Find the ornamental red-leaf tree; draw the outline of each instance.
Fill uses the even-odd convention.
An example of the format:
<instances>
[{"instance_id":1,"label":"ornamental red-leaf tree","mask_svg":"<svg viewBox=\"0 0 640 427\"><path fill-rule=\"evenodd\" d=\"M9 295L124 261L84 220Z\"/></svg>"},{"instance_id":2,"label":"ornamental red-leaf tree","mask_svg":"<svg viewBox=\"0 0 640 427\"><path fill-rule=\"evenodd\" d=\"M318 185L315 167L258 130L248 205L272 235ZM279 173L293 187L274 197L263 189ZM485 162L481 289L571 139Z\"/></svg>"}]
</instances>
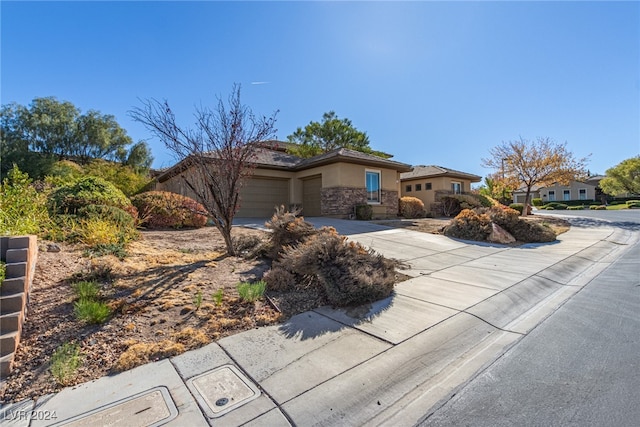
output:
<instances>
[{"instance_id":1,"label":"ornamental red-leaf tree","mask_svg":"<svg viewBox=\"0 0 640 427\"><path fill-rule=\"evenodd\" d=\"M533 142L520 138L519 140L504 142L490 150L490 157L482 159L483 166L499 171L493 176L500 176L506 186L513 189L522 188L527 189L524 203L527 207L530 203L532 188L537 187L545 187L558 183L566 186L571 181L584 179L587 175L586 164L587 158L576 159L573 154L567 149L566 144L557 144L549 138L539 138ZM527 209L523 209L523 216L527 215Z\"/></svg>"},{"instance_id":2,"label":"ornamental red-leaf tree","mask_svg":"<svg viewBox=\"0 0 640 427\"><path fill-rule=\"evenodd\" d=\"M170 108L167 101L145 100L142 107L137 107L130 111L130 117L143 124L151 133L162 141L170 151L174 153L179 161L177 170L187 186L193 193L195 199L205 207L210 218L223 237L229 255L236 255L231 234L233 219L239 207L239 192L254 172L256 151L266 141L273 139L276 133L275 124L277 111L269 117L264 116L256 117L248 107L243 105L240 100L240 85L234 85L226 106L220 97L215 109L204 107L197 108L195 114L196 121L194 128L185 128L177 124L174 112Z\"/></svg>"}]
</instances>

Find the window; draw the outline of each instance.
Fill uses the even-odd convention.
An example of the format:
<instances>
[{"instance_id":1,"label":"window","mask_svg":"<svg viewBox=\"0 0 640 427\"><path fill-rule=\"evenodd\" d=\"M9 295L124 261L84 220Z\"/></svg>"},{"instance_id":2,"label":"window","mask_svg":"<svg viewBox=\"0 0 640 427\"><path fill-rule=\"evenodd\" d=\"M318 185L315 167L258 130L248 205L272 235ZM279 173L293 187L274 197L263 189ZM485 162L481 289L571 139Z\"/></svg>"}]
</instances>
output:
<instances>
[{"instance_id":1,"label":"window","mask_svg":"<svg viewBox=\"0 0 640 427\"><path fill-rule=\"evenodd\" d=\"M380 171L365 171L366 179L367 202L372 203L380 203L381 196L380 193Z\"/></svg>"},{"instance_id":2,"label":"window","mask_svg":"<svg viewBox=\"0 0 640 427\"><path fill-rule=\"evenodd\" d=\"M566 201L571 200L570 191L571 190L563 190L563 200Z\"/></svg>"},{"instance_id":3,"label":"window","mask_svg":"<svg viewBox=\"0 0 640 427\"><path fill-rule=\"evenodd\" d=\"M586 200L586 189L579 189L579 199L582 200Z\"/></svg>"},{"instance_id":4,"label":"window","mask_svg":"<svg viewBox=\"0 0 640 427\"><path fill-rule=\"evenodd\" d=\"M553 190L549 190L548 195L549 201L554 201L556 200L555 195L555 191Z\"/></svg>"},{"instance_id":5,"label":"window","mask_svg":"<svg viewBox=\"0 0 640 427\"><path fill-rule=\"evenodd\" d=\"M425 190L432 190L432 183L428 182L426 183L425 184Z\"/></svg>"},{"instance_id":6,"label":"window","mask_svg":"<svg viewBox=\"0 0 640 427\"><path fill-rule=\"evenodd\" d=\"M415 191L421 191L422 189L422 188L421 184L415 184Z\"/></svg>"},{"instance_id":7,"label":"window","mask_svg":"<svg viewBox=\"0 0 640 427\"><path fill-rule=\"evenodd\" d=\"M451 185L452 185L452 189L451 191L455 194L461 194L462 192L462 184L459 182L452 182Z\"/></svg>"},{"instance_id":8,"label":"window","mask_svg":"<svg viewBox=\"0 0 640 427\"><path fill-rule=\"evenodd\" d=\"M406 185L405 188L405 192L411 192L412 190L412 186L410 185Z\"/></svg>"}]
</instances>

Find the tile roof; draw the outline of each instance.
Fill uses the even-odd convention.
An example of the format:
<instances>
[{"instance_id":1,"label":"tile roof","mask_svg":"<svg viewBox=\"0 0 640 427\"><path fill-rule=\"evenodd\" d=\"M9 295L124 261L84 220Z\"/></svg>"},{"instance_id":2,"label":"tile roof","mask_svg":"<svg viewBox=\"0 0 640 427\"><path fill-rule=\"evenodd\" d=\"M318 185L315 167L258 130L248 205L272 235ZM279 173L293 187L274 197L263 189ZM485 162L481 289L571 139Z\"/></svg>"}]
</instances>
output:
<instances>
[{"instance_id":1,"label":"tile roof","mask_svg":"<svg viewBox=\"0 0 640 427\"><path fill-rule=\"evenodd\" d=\"M310 158L304 159L294 155L288 154L279 147L273 148L261 146L255 149L255 156L253 159L258 168L273 169L278 169L294 171L303 170L307 168L319 166L336 162L342 162L363 164L369 166L385 167L401 171L411 171L410 165L386 159L377 156L342 148L338 149ZM175 165L159 173L158 180L162 182L180 172L187 167L187 162L184 160ZM206 154L213 158L215 153L211 152Z\"/></svg>"},{"instance_id":2,"label":"tile roof","mask_svg":"<svg viewBox=\"0 0 640 427\"><path fill-rule=\"evenodd\" d=\"M433 177L442 176L448 176L469 179L473 182L479 182L482 178L479 176L435 165L417 165L419 166L414 166L412 171L400 174L401 180L407 180L412 179Z\"/></svg>"}]
</instances>

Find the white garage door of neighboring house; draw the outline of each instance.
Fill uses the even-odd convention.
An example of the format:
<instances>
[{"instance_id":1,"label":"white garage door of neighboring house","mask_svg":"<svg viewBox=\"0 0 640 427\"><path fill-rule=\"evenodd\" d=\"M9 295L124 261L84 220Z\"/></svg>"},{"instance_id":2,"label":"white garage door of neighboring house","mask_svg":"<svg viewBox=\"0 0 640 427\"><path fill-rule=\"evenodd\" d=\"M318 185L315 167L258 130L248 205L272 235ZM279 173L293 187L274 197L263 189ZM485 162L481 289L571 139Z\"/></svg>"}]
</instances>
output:
<instances>
[{"instance_id":1,"label":"white garage door of neighboring house","mask_svg":"<svg viewBox=\"0 0 640 427\"><path fill-rule=\"evenodd\" d=\"M253 177L240 192L240 208L236 216L239 217L254 217L269 218L274 214L276 206L284 205L288 210L289 204L289 179L265 178L257 177Z\"/></svg>"},{"instance_id":2,"label":"white garage door of neighboring house","mask_svg":"<svg viewBox=\"0 0 640 427\"><path fill-rule=\"evenodd\" d=\"M321 198L322 176L315 177L303 180L303 208L302 215L309 217L321 215Z\"/></svg>"}]
</instances>

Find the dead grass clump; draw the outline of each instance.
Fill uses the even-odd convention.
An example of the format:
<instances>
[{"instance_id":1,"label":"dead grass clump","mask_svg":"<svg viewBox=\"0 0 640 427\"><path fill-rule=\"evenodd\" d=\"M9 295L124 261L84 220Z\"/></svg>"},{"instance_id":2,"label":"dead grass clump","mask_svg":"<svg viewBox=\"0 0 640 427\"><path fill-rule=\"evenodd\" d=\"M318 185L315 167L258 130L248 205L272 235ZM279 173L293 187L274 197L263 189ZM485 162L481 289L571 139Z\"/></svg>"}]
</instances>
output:
<instances>
[{"instance_id":1,"label":"dead grass clump","mask_svg":"<svg viewBox=\"0 0 640 427\"><path fill-rule=\"evenodd\" d=\"M163 340L163 341L151 343L135 343L130 345L124 353L122 353L112 368L114 372L122 372L147 363L173 356L183 353L186 349L185 345L171 340Z\"/></svg>"}]
</instances>

